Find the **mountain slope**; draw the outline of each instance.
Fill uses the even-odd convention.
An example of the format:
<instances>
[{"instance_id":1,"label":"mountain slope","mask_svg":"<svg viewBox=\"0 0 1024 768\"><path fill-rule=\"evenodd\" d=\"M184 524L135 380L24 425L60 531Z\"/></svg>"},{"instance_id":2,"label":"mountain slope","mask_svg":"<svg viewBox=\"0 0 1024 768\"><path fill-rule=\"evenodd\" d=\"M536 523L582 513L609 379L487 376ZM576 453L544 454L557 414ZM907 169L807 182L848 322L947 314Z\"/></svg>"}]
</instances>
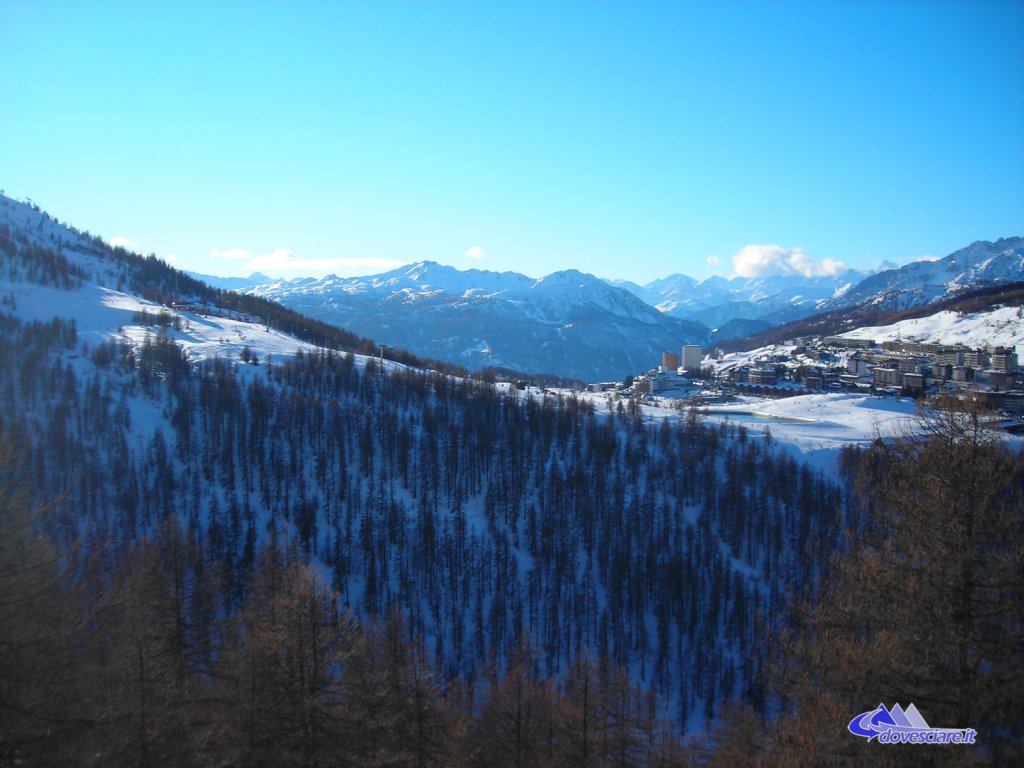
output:
<instances>
[{"instance_id":1,"label":"mountain slope","mask_svg":"<svg viewBox=\"0 0 1024 768\"><path fill-rule=\"evenodd\" d=\"M891 311L930 304L965 290L997 284L1024 280L1024 237L1001 238L995 242L978 241L939 260L913 262L899 269L891 269L871 275L841 295L821 303L820 309L825 311L857 306L870 306L883 311Z\"/></svg>"},{"instance_id":2,"label":"mountain slope","mask_svg":"<svg viewBox=\"0 0 1024 768\"><path fill-rule=\"evenodd\" d=\"M38 285L69 291L96 286L134 295L138 299L167 309L178 304L189 306L194 314L219 316L263 326L307 344L334 351L344 350L375 356L381 353L381 346L374 341L299 313L265 298L217 289L153 257L142 257L118 247L111 247L101 239L59 221L36 207L0 196L0 281L34 289ZM464 369L447 361L420 357L393 345L382 356L397 363L441 371L465 374ZM54 298L52 310L59 308L64 300Z\"/></svg>"}]
</instances>

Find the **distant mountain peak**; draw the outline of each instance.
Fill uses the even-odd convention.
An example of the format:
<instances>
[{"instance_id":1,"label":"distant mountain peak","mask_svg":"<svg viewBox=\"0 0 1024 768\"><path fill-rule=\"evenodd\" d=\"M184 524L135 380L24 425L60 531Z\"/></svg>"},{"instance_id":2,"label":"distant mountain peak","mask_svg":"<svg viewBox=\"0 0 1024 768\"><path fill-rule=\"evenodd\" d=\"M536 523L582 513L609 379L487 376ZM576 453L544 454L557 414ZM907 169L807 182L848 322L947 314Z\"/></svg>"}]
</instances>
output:
<instances>
[{"instance_id":1,"label":"distant mountain peak","mask_svg":"<svg viewBox=\"0 0 1024 768\"><path fill-rule=\"evenodd\" d=\"M582 272L573 268L556 271L538 279L536 283L571 282L604 282L594 276Z\"/></svg>"}]
</instances>

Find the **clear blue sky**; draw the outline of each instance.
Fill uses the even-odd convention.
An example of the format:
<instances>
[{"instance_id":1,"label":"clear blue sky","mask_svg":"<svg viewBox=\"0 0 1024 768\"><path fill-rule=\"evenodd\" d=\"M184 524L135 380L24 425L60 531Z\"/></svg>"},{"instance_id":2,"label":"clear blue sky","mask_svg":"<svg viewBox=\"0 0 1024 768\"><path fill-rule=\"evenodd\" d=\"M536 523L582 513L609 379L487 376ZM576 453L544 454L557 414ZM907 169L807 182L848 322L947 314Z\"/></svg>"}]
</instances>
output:
<instances>
[{"instance_id":1,"label":"clear blue sky","mask_svg":"<svg viewBox=\"0 0 1024 768\"><path fill-rule=\"evenodd\" d=\"M673 273L730 275L734 256L750 245L777 245L784 262L817 265L827 259L859 268L950 252L975 240L1024 234L1024 3L1013 1L513 3L147 2L0 1L0 188L17 199L28 197L64 221L202 272L237 275L259 265L271 274L367 273L422 259L539 276L564 267L643 282ZM274 268L290 257L295 269Z\"/></svg>"}]
</instances>

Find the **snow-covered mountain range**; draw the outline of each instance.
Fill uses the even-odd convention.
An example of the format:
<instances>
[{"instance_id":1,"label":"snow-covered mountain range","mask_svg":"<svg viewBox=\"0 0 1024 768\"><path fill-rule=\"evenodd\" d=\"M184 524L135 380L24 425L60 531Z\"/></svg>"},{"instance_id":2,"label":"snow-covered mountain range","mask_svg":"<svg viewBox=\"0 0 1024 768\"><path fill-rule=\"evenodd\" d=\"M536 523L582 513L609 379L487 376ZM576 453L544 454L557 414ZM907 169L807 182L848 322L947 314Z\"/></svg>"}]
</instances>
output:
<instances>
[{"instance_id":1,"label":"snow-covered mountain range","mask_svg":"<svg viewBox=\"0 0 1024 768\"><path fill-rule=\"evenodd\" d=\"M714 275L700 282L681 273L653 281L643 286L623 281L615 282L666 314L684 319L695 319L725 332L724 337L734 337L724 326L736 320L761 321L765 327L776 325L814 313L822 302L840 295L852 285L864 279L866 273L850 270L835 276L808 277L798 274L746 278L737 276L729 279Z\"/></svg>"},{"instance_id":2,"label":"snow-covered mountain range","mask_svg":"<svg viewBox=\"0 0 1024 768\"><path fill-rule=\"evenodd\" d=\"M718 276L699 281L680 273L642 285L621 281L608 281L571 269L537 279L516 273L473 269L464 271L425 260L388 272L367 277L279 280L257 273L245 278L197 277L214 286L276 301L293 310L388 345L474 369L495 366L595 381L619 379L657 364L661 352L694 343L706 345L747 336L819 313L864 307L884 311L929 305L968 289L1024 280L1024 237L1008 237L993 242L979 241L936 261L919 261L869 274L850 270L834 276L810 277L798 274L726 279ZM68 231L42 213L40 234L51 242L66 241ZM95 248L95 238L81 235L77 248Z\"/></svg>"},{"instance_id":3,"label":"snow-covered mountain range","mask_svg":"<svg viewBox=\"0 0 1024 768\"><path fill-rule=\"evenodd\" d=\"M706 342L709 333L706 325L669 316L623 289L576 270L557 272L536 280L514 272L464 271L426 261L374 276L350 278L299 279L252 286L244 292L272 299L300 312L417 353L456 362L472 369L498 365L525 371L546 372L587 380L616 379L656 364L663 350L678 350L682 344Z\"/></svg>"},{"instance_id":4,"label":"snow-covered mountain range","mask_svg":"<svg viewBox=\"0 0 1024 768\"><path fill-rule=\"evenodd\" d=\"M736 320L759 320L773 327L823 311L870 306L884 312L935 303L968 289L1024 280L1024 237L1008 237L993 242L978 241L941 259L914 261L901 267L884 261L879 270L867 272L848 270L833 276L810 277L799 274L725 278L714 276L699 282L685 275L678 274L641 286L623 281L616 283L661 311L676 317L698 319L714 328ZM723 338L735 338L735 334L719 335Z\"/></svg>"}]
</instances>

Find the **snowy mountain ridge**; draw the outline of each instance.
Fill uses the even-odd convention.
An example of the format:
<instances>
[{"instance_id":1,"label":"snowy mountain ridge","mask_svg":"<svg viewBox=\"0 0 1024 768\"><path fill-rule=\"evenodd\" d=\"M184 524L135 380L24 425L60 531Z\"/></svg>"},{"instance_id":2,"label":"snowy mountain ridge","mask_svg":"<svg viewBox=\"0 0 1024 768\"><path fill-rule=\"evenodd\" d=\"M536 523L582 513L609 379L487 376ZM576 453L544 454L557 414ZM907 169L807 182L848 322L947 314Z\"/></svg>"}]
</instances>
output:
<instances>
[{"instance_id":1,"label":"snowy mountain ridge","mask_svg":"<svg viewBox=\"0 0 1024 768\"><path fill-rule=\"evenodd\" d=\"M658 316L648 305L627 298L617 289L591 275L573 269L556 272L535 280L519 273L472 269L464 271L430 261L421 261L381 274L364 277L341 278L331 274L322 279L301 278L285 281L266 282L244 289L251 293L279 299L286 303L288 298L298 295L317 294L327 297L343 294L355 298L387 299L396 294L402 295L407 303L414 303L425 298L441 298L473 300L492 299L507 301L520 308L524 314L553 323L564 322L566 312L555 305L589 305L612 314L652 324L658 322Z\"/></svg>"},{"instance_id":2,"label":"snowy mountain ridge","mask_svg":"<svg viewBox=\"0 0 1024 768\"><path fill-rule=\"evenodd\" d=\"M1024 280L1024 237L1007 237L994 242L978 241L941 259L913 262L898 269L885 270L869 276L842 294L820 304L818 308L822 311L869 305L880 310L894 310L926 305L937 302L965 289Z\"/></svg>"},{"instance_id":3,"label":"snowy mountain ridge","mask_svg":"<svg viewBox=\"0 0 1024 768\"><path fill-rule=\"evenodd\" d=\"M721 324L733 319L762 320L777 324L801 317L816 311L818 304L841 290L844 285L861 280L865 274L851 270L837 276L807 277L800 275L776 275L746 278L737 276L730 279L713 276L697 283L683 274L650 283L644 287L662 298L655 305L662 311L682 318L701 317L713 325Z\"/></svg>"}]
</instances>

